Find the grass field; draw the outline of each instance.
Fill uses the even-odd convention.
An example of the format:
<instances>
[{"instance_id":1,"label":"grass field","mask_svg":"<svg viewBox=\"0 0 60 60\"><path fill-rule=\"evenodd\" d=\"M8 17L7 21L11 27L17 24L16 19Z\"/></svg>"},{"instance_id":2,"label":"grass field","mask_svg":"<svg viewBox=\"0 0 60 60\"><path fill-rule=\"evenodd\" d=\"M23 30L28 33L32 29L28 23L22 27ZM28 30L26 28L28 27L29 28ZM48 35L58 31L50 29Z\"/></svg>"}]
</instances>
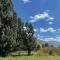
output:
<instances>
[{"instance_id":1,"label":"grass field","mask_svg":"<svg viewBox=\"0 0 60 60\"><path fill-rule=\"evenodd\" d=\"M32 52L32 55L31 56L27 56L27 52L25 52L21 51L23 52L18 53L20 52L16 53L12 53L14 54L10 56L10 55L6 57L0 57L0 60L60 60L60 56L55 56L43 55L39 55L40 52ZM21 55L16 55L19 54Z\"/></svg>"},{"instance_id":2,"label":"grass field","mask_svg":"<svg viewBox=\"0 0 60 60\"><path fill-rule=\"evenodd\" d=\"M2 57L4 58L0 57L0 60L60 60L60 56L18 56L14 57L8 56L10 57Z\"/></svg>"}]
</instances>

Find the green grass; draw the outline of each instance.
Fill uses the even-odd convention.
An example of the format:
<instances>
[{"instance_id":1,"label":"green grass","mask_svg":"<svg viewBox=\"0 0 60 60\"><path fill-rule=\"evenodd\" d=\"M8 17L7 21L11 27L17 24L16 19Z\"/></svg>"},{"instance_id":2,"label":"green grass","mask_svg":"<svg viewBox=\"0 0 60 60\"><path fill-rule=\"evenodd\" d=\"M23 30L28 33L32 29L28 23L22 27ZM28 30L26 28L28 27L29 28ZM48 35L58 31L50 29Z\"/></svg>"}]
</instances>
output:
<instances>
[{"instance_id":1,"label":"green grass","mask_svg":"<svg viewBox=\"0 0 60 60\"><path fill-rule=\"evenodd\" d=\"M0 60L60 60L60 56L18 56L14 57L8 56L10 57L6 57L4 58L0 57Z\"/></svg>"},{"instance_id":2,"label":"green grass","mask_svg":"<svg viewBox=\"0 0 60 60\"><path fill-rule=\"evenodd\" d=\"M32 52L32 55L31 56L27 56L27 52L24 52L22 51L22 53L20 52L20 53L19 52L15 54L13 53L13 55L12 56L7 56L7 57L0 57L0 60L60 60L60 56L49 56L49 55L45 55L38 51L37 52ZM20 55L17 55L18 53L21 54L21 56ZM38 53L41 53L41 54ZM41 55L42 54L42 55Z\"/></svg>"}]
</instances>

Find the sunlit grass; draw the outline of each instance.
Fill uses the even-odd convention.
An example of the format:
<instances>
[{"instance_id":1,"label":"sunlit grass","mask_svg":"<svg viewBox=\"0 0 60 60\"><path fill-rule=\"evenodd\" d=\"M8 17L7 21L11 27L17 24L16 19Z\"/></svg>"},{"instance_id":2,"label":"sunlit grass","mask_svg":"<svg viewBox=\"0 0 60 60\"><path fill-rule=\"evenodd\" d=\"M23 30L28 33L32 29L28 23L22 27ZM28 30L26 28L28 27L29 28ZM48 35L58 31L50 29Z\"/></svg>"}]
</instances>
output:
<instances>
[{"instance_id":1,"label":"sunlit grass","mask_svg":"<svg viewBox=\"0 0 60 60\"><path fill-rule=\"evenodd\" d=\"M4 57L2 58L1 56L0 60L60 60L60 56L17 56L13 57L9 56L10 57Z\"/></svg>"},{"instance_id":2,"label":"sunlit grass","mask_svg":"<svg viewBox=\"0 0 60 60\"><path fill-rule=\"evenodd\" d=\"M43 54L43 55L41 55L42 54L41 51L36 51L36 52L33 52L31 53L31 56L27 56L27 52L22 51L22 53L20 52L17 53L17 54L15 53L14 55L11 56L7 56L7 57L0 57L0 60L60 60L60 56L49 56L49 55L45 55ZM17 55L19 53L20 55ZM40 53L40 54L39 53ZM16 54L16 55L15 54Z\"/></svg>"}]
</instances>

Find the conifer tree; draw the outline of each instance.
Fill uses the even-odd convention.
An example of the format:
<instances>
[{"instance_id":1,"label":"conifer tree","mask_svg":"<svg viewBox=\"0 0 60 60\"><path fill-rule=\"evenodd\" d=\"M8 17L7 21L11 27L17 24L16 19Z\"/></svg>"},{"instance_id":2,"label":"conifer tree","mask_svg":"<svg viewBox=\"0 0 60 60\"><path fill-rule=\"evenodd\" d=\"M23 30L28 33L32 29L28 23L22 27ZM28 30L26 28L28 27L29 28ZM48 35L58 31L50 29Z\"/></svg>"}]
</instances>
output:
<instances>
[{"instance_id":1,"label":"conifer tree","mask_svg":"<svg viewBox=\"0 0 60 60\"><path fill-rule=\"evenodd\" d=\"M31 55L31 51L33 46L34 46L35 40L33 38L34 30L32 24L28 23L26 23L24 28L23 37L22 35L23 39L23 43L25 47L28 52L28 55Z\"/></svg>"},{"instance_id":2,"label":"conifer tree","mask_svg":"<svg viewBox=\"0 0 60 60\"><path fill-rule=\"evenodd\" d=\"M0 0L0 55L2 56L8 53L12 50L12 47L16 44L17 32L18 22L16 14L14 10L13 11L13 6L11 0Z\"/></svg>"}]
</instances>

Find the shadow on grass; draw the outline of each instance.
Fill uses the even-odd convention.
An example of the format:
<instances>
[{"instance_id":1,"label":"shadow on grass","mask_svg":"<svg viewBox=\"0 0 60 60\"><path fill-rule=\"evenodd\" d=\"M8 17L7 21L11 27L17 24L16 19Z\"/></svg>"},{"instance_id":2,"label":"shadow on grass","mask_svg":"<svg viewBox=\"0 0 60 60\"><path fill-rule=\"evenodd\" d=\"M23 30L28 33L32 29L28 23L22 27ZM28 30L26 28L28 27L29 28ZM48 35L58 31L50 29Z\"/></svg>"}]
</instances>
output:
<instances>
[{"instance_id":1,"label":"shadow on grass","mask_svg":"<svg viewBox=\"0 0 60 60\"><path fill-rule=\"evenodd\" d=\"M25 56L29 56L27 53L23 52L12 52L14 53L10 53L6 55L1 55L0 57L6 57L10 56L14 57ZM34 55L33 54L32 52L30 56Z\"/></svg>"},{"instance_id":2,"label":"shadow on grass","mask_svg":"<svg viewBox=\"0 0 60 60\"><path fill-rule=\"evenodd\" d=\"M27 54L20 54L18 55L9 55L13 57L20 56L30 56ZM32 56L34 54L29 55Z\"/></svg>"}]
</instances>

